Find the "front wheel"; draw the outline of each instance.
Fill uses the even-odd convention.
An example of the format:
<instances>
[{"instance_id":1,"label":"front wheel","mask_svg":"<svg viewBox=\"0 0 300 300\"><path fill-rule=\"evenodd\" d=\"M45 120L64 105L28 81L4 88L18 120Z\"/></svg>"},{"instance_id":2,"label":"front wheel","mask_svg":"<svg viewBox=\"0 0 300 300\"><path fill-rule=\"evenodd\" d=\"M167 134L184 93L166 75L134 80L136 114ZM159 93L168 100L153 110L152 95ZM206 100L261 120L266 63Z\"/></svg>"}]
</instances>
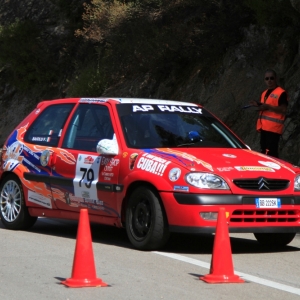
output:
<instances>
[{"instance_id":1,"label":"front wheel","mask_svg":"<svg viewBox=\"0 0 300 300\"><path fill-rule=\"evenodd\" d=\"M166 217L162 206L159 200L159 197L153 189L144 186L136 189L130 196L126 210L126 231L129 239L136 248L142 250L151 250L160 248L166 243L169 237L169 232Z\"/></svg>"},{"instance_id":2,"label":"front wheel","mask_svg":"<svg viewBox=\"0 0 300 300\"><path fill-rule=\"evenodd\" d=\"M0 209L1 221L6 228L15 230L26 229L30 228L36 222L37 218L30 216L27 208L25 204L24 196L22 186L18 178L14 175L8 175L1 184L0 189Z\"/></svg>"},{"instance_id":3,"label":"front wheel","mask_svg":"<svg viewBox=\"0 0 300 300\"><path fill-rule=\"evenodd\" d=\"M256 238L259 243L265 246L270 246L281 247L285 246L291 242L294 238L296 234L297 233L254 233L255 238Z\"/></svg>"}]
</instances>

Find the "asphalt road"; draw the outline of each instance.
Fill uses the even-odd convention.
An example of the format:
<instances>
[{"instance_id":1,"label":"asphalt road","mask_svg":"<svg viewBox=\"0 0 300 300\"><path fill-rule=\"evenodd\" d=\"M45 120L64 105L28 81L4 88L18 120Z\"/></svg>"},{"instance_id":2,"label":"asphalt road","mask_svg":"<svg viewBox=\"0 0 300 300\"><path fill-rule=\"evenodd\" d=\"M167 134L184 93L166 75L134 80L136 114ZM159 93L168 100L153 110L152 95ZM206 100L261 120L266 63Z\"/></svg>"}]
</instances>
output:
<instances>
[{"instance_id":1,"label":"asphalt road","mask_svg":"<svg viewBox=\"0 0 300 300\"><path fill-rule=\"evenodd\" d=\"M76 240L77 228L77 222L41 218L29 232L5 230L0 224L0 300L29 299L35 300L52 299L62 300L93 299L229 299L300 299L300 263L299 259L300 241L300 236L296 237L290 245L282 250L270 250L262 248L255 240L251 234L240 234L230 235L233 262L235 274L244 279L246 283L234 283L208 284L198 278L208 273L212 254L214 235L191 236L187 235L173 235L165 248L157 252L145 252L134 250L127 239L125 231L111 227L96 225L91 225L92 233L94 257L97 277L107 283L109 287L75 288L70 288L63 285L61 281L71 277Z\"/></svg>"}]
</instances>

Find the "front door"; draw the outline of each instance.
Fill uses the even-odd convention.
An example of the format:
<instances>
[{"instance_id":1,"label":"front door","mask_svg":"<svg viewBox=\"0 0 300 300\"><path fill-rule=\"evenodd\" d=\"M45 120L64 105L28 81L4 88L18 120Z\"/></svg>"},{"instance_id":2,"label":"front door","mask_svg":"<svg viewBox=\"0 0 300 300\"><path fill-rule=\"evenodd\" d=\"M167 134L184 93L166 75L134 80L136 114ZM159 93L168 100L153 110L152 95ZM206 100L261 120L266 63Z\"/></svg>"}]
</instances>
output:
<instances>
[{"instance_id":1,"label":"front door","mask_svg":"<svg viewBox=\"0 0 300 300\"><path fill-rule=\"evenodd\" d=\"M65 134L62 145L61 150L69 153L63 157L57 155L54 159L54 166L53 175L56 177L51 180L52 193L57 196L56 205L61 209L77 211L81 208L88 208L90 214L102 215L109 217L119 217L117 210L116 195L116 187L118 184L119 162L119 156L109 157L97 154L96 148L99 141L103 139L112 139L114 135L114 131L108 107L104 104L80 103L72 117Z\"/></svg>"}]
</instances>

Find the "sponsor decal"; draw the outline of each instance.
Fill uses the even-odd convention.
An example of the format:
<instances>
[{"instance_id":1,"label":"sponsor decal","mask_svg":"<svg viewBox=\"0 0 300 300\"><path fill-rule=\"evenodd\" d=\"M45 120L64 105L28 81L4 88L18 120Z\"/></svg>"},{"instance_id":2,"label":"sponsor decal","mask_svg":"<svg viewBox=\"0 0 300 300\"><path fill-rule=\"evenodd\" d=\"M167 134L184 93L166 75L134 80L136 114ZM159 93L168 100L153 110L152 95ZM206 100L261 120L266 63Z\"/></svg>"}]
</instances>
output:
<instances>
[{"instance_id":1,"label":"sponsor decal","mask_svg":"<svg viewBox=\"0 0 300 300\"><path fill-rule=\"evenodd\" d=\"M50 130L48 134L50 136L47 138L47 142L50 142L51 140L51 135L53 134L53 130Z\"/></svg>"},{"instance_id":2,"label":"sponsor decal","mask_svg":"<svg viewBox=\"0 0 300 300\"><path fill-rule=\"evenodd\" d=\"M259 163L265 166L278 170L281 168L280 165L279 165L276 163L268 161L258 161Z\"/></svg>"},{"instance_id":3,"label":"sponsor decal","mask_svg":"<svg viewBox=\"0 0 300 300\"><path fill-rule=\"evenodd\" d=\"M23 163L24 165L26 164L39 173L42 171L30 161L24 157L23 159Z\"/></svg>"},{"instance_id":4,"label":"sponsor decal","mask_svg":"<svg viewBox=\"0 0 300 300\"><path fill-rule=\"evenodd\" d=\"M80 202L80 206L82 207L86 207L90 209L99 210L105 210L104 203L102 200L98 200L86 198L84 198L83 201Z\"/></svg>"},{"instance_id":5,"label":"sponsor decal","mask_svg":"<svg viewBox=\"0 0 300 300\"><path fill-rule=\"evenodd\" d=\"M101 162L101 166L104 166L102 171L101 174L103 177L104 175L104 180L111 180L111 177L114 177L115 174L113 172L114 168L119 165L120 160L118 159L112 158L102 157Z\"/></svg>"},{"instance_id":6,"label":"sponsor decal","mask_svg":"<svg viewBox=\"0 0 300 300\"><path fill-rule=\"evenodd\" d=\"M250 150L244 149L242 150L258 156L262 158L263 159L268 159L269 161L271 160L282 167L283 168L287 169L288 170L294 174L295 174L295 171L293 170L289 167L283 163L280 163L282 162L276 160L275 157L273 160L271 157L261 153Z\"/></svg>"},{"instance_id":7,"label":"sponsor decal","mask_svg":"<svg viewBox=\"0 0 300 300\"><path fill-rule=\"evenodd\" d=\"M23 147L24 152L25 151L32 156L37 160L41 159L40 158L40 157L25 145ZM49 150L44 150L47 151Z\"/></svg>"},{"instance_id":8,"label":"sponsor decal","mask_svg":"<svg viewBox=\"0 0 300 300\"><path fill-rule=\"evenodd\" d=\"M188 160L192 162L197 162L195 163L200 164L205 167L211 171L213 171L213 170L212 166L208 163L192 155L185 152L183 152L168 148L157 148L158 151L166 155L169 155L175 158L182 158Z\"/></svg>"},{"instance_id":9,"label":"sponsor decal","mask_svg":"<svg viewBox=\"0 0 300 300\"><path fill-rule=\"evenodd\" d=\"M76 172L75 177L73 181L74 191L74 195L77 197L97 199L97 190L96 185L98 181L99 172L101 160L101 157L96 156L92 155L79 154L77 159L76 168Z\"/></svg>"},{"instance_id":10,"label":"sponsor decal","mask_svg":"<svg viewBox=\"0 0 300 300\"><path fill-rule=\"evenodd\" d=\"M90 195L89 191L82 191L81 194L82 198L90 197Z\"/></svg>"},{"instance_id":11,"label":"sponsor decal","mask_svg":"<svg viewBox=\"0 0 300 300\"><path fill-rule=\"evenodd\" d=\"M12 171L23 161L24 157L22 156L21 155L23 151L24 145L21 143L17 141L8 146L6 152L4 152L3 157L4 158L2 158L4 162L3 165L3 169L7 171Z\"/></svg>"},{"instance_id":12,"label":"sponsor decal","mask_svg":"<svg viewBox=\"0 0 300 300\"><path fill-rule=\"evenodd\" d=\"M9 160L16 160L20 162L22 161L23 157L20 157L20 156L23 151L23 149L24 145L21 143L17 141L7 147L6 153L3 155L3 159L4 161Z\"/></svg>"},{"instance_id":13,"label":"sponsor decal","mask_svg":"<svg viewBox=\"0 0 300 300\"><path fill-rule=\"evenodd\" d=\"M269 167L252 166L251 166L235 166L235 170L236 169L239 171L260 171L271 172L275 172L274 169L273 169Z\"/></svg>"},{"instance_id":14,"label":"sponsor decal","mask_svg":"<svg viewBox=\"0 0 300 300\"><path fill-rule=\"evenodd\" d=\"M232 158L236 158L236 155L228 154L221 154L225 157Z\"/></svg>"},{"instance_id":15,"label":"sponsor decal","mask_svg":"<svg viewBox=\"0 0 300 300\"><path fill-rule=\"evenodd\" d=\"M113 166L105 166L104 169L104 171L108 172L112 172L113 170Z\"/></svg>"},{"instance_id":16,"label":"sponsor decal","mask_svg":"<svg viewBox=\"0 0 300 300\"><path fill-rule=\"evenodd\" d=\"M158 107L161 111L178 112L189 113L202 114L202 108L196 107L190 107L174 106L162 105L158 105Z\"/></svg>"},{"instance_id":17,"label":"sponsor decal","mask_svg":"<svg viewBox=\"0 0 300 300\"><path fill-rule=\"evenodd\" d=\"M48 138L46 137L32 137L32 141L47 142L48 140Z\"/></svg>"},{"instance_id":18,"label":"sponsor decal","mask_svg":"<svg viewBox=\"0 0 300 300\"><path fill-rule=\"evenodd\" d=\"M7 171L12 171L20 164L18 163L20 162L16 161L8 160L10 161L5 161L3 164L3 169Z\"/></svg>"},{"instance_id":19,"label":"sponsor decal","mask_svg":"<svg viewBox=\"0 0 300 300\"><path fill-rule=\"evenodd\" d=\"M98 205L102 205L101 206L103 205L103 201L102 200L98 200L86 198L84 198L84 202L87 203Z\"/></svg>"},{"instance_id":20,"label":"sponsor decal","mask_svg":"<svg viewBox=\"0 0 300 300\"><path fill-rule=\"evenodd\" d=\"M84 158L84 164L93 164L94 160L95 159L91 156L88 156Z\"/></svg>"},{"instance_id":21,"label":"sponsor decal","mask_svg":"<svg viewBox=\"0 0 300 300\"><path fill-rule=\"evenodd\" d=\"M120 161L119 159L112 158L108 158L102 157L101 164L102 165L110 166L114 167L118 165Z\"/></svg>"},{"instance_id":22,"label":"sponsor decal","mask_svg":"<svg viewBox=\"0 0 300 300\"><path fill-rule=\"evenodd\" d=\"M101 172L101 174L104 178L104 180L112 181L111 180L111 178L114 177L114 173L105 172Z\"/></svg>"},{"instance_id":23,"label":"sponsor decal","mask_svg":"<svg viewBox=\"0 0 300 300\"><path fill-rule=\"evenodd\" d=\"M135 162L138 156L138 154L136 153L132 153L129 158L129 169L132 170L133 170Z\"/></svg>"},{"instance_id":24,"label":"sponsor decal","mask_svg":"<svg viewBox=\"0 0 300 300\"><path fill-rule=\"evenodd\" d=\"M81 103L103 103L107 102L107 99L91 98L82 98L78 101Z\"/></svg>"},{"instance_id":25,"label":"sponsor decal","mask_svg":"<svg viewBox=\"0 0 300 300\"><path fill-rule=\"evenodd\" d=\"M65 193L65 197L66 201L67 204L73 207L87 207L93 209L104 210L104 208L102 207L104 204L104 202L102 200L86 198L77 197L69 194L70 193ZM84 193L82 194L86 195L89 193Z\"/></svg>"},{"instance_id":26,"label":"sponsor decal","mask_svg":"<svg viewBox=\"0 0 300 300\"><path fill-rule=\"evenodd\" d=\"M136 167L139 169L152 173L156 175L161 176L164 174L166 168L171 162L159 157L155 156L151 154L144 153L140 158L137 163Z\"/></svg>"},{"instance_id":27,"label":"sponsor decal","mask_svg":"<svg viewBox=\"0 0 300 300\"><path fill-rule=\"evenodd\" d=\"M216 169L221 172L226 172L234 170L234 168L232 167L221 167Z\"/></svg>"},{"instance_id":28,"label":"sponsor decal","mask_svg":"<svg viewBox=\"0 0 300 300\"><path fill-rule=\"evenodd\" d=\"M176 186L178 185L174 186L174 191L180 191L189 192L189 187L187 186Z\"/></svg>"},{"instance_id":29,"label":"sponsor decal","mask_svg":"<svg viewBox=\"0 0 300 300\"><path fill-rule=\"evenodd\" d=\"M172 168L174 169L171 169L169 173L169 177L170 181L172 181L173 182L178 180L181 174L181 169L177 168Z\"/></svg>"},{"instance_id":30,"label":"sponsor decal","mask_svg":"<svg viewBox=\"0 0 300 300\"><path fill-rule=\"evenodd\" d=\"M40 163L43 167L47 166L49 161L50 155L50 151L48 150L44 150L41 155L40 158Z\"/></svg>"},{"instance_id":31,"label":"sponsor decal","mask_svg":"<svg viewBox=\"0 0 300 300\"><path fill-rule=\"evenodd\" d=\"M48 137L42 137L36 136L32 137L31 141L32 139L32 141L43 142L50 142L51 140L51 135L53 134L53 130L50 130L48 133Z\"/></svg>"},{"instance_id":32,"label":"sponsor decal","mask_svg":"<svg viewBox=\"0 0 300 300\"><path fill-rule=\"evenodd\" d=\"M198 114L202 114L202 108L196 107L187 106L167 105L156 105L156 106L160 111L165 112L165 111L172 112L189 113ZM148 104L143 104L145 105L134 105L132 106L133 112L138 112L143 111L141 112L146 112L154 110L154 108L153 106Z\"/></svg>"},{"instance_id":33,"label":"sponsor decal","mask_svg":"<svg viewBox=\"0 0 300 300\"><path fill-rule=\"evenodd\" d=\"M82 198L70 195L69 196L70 202L76 204L74 203L79 204L82 200Z\"/></svg>"},{"instance_id":34,"label":"sponsor decal","mask_svg":"<svg viewBox=\"0 0 300 300\"><path fill-rule=\"evenodd\" d=\"M51 200L48 198L44 197L44 196L34 192L30 190L28 190L28 201L39 205L44 206L42 207L52 208Z\"/></svg>"}]
</instances>

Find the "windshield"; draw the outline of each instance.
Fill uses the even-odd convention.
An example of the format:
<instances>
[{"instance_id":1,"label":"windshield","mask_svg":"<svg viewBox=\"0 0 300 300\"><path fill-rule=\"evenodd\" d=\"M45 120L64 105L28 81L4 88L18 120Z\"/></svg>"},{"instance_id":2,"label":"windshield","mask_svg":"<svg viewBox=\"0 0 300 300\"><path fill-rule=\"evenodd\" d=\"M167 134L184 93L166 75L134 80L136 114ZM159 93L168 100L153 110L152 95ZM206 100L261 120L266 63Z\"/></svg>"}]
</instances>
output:
<instances>
[{"instance_id":1,"label":"windshield","mask_svg":"<svg viewBox=\"0 0 300 300\"><path fill-rule=\"evenodd\" d=\"M140 105L128 104L119 104L117 107L125 138L128 147L141 149L145 148L184 147L209 148L207 147L218 148L246 148L246 146L239 140L225 127L215 118L208 112L197 106L187 107L182 105L176 109L172 105L170 110L166 109L162 109L163 105L141 105L147 108L139 109Z\"/></svg>"}]
</instances>

